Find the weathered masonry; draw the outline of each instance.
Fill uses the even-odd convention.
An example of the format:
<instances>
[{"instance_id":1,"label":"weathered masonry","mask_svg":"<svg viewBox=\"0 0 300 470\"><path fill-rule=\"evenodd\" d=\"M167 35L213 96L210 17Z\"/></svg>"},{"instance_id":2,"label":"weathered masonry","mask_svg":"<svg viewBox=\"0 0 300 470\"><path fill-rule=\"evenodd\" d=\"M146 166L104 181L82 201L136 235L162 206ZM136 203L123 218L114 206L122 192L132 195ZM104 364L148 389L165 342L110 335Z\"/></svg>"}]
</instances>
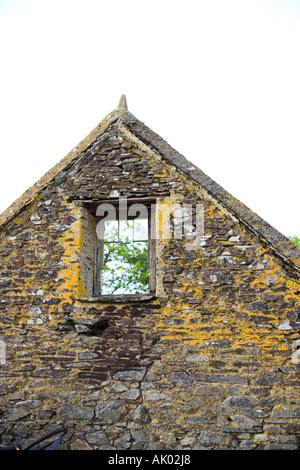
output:
<instances>
[{"instance_id":1,"label":"weathered masonry","mask_svg":"<svg viewBox=\"0 0 300 470\"><path fill-rule=\"evenodd\" d=\"M69 429L62 446L67 449L299 449L300 417L299 373L300 353L300 252L296 246L219 186L127 111L126 98L122 96L119 107L104 119L83 141L0 216L0 434L4 444L12 434L28 442L63 425ZM127 293L105 292L104 288L113 284L103 266L105 252L115 243L115 250L125 232L124 222L133 229L131 248L142 247L145 265L137 274L140 284L145 281L146 289ZM116 210L115 235L105 242L97 236L97 229L104 231L103 219L108 213L98 214L103 204ZM138 226L136 204L145 207L144 222ZM126 203L133 215L122 216L121 203ZM118 259L111 267L110 276L118 263ZM198 238L196 227L203 229Z\"/></svg>"}]
</instances>

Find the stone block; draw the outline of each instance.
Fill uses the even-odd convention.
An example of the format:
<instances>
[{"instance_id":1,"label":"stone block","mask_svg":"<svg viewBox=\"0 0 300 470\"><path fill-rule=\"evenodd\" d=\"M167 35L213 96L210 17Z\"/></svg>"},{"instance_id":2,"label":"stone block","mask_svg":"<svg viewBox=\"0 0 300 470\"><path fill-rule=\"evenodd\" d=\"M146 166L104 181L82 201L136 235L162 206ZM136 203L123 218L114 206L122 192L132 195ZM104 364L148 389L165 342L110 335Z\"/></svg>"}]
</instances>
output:
<instances>
[{"instance_id":1,"label":"stone block","mask_svg":"<svg viewBox=\"0 0 300 470\"><path fill-rule=\"evenodd\" d=\"M96 417L101 419L103 421L115 422L119 421L120 417L121 417L121 413L119 409L123 403L119 400L111 400L101 403L96 410Z\"/></svg>"},{"instance_id":2,"label":"stone block","mask_svg":"<svg viewBox=\"0 0 300 470\"><path fill-rule=\"evenodd\" d=\"M271 386L275 385L279 385L281 384L283 379L281 375L280 374L269 371L263 373L254 381L254 385Z\"/></svg>"},{"instance_id":3,"label":"stone block","mask_svg":"<svg viewBox=\"0 0 300 470\"><path fill-rule=\"evenodd\" d=\"M146 369L131 369L133 370L129 370L119 371L114 374L113 377L115 380L128 381L139 381L143 380L144 377L146 372Z\"/></svg>"},{"instance_id":4,"label":"stone block","mask_svg":"<svg viewBox=\"0 0 300 470\"><path fill-rule=\"evenodd\" d=\"M147 409L144 405L138 405L128 416L128 420L131 420L137 423L146 424L150 423L151 421L151 419L149 413Z\"/></svg>"},{"instance_id":5,"label":"stone block","mask_svg":"<svg viewBox=\"0 0 300 470\"><path fill-rule=\"evenodd\" d=\"M184 371L180 371L176 372L173 372L169 374L167 374L167 378L172 382L178 383L181 384L189 384L193 382L193 379Z\"/></svg>"},{"instance_id":6,"label":"stone block","mask_svg":"<svg viewBox=\"0 0 300 470\"><path fill-rule=\"evenodd\" d=\"M199 437L199 443L200 445L214 448L217 447L229 447L231 439L231 438L230 434L222 432L210 431L201 431Z\"/></svg>"},{"instance_id":7,"label":"stone block","mask_svg":"<svg viewBox=\"0 0 300 470\"><path fill-rule=\"evenodd\" d=\"M97 431L95 432L86 434L86 439L88 443L89 444L98 447L105 445L109 445L109 441L106 435L103 431Z\"/></svg>"},{"instance_id":8,"label":"stone block","mask_svg":"<svg viewBox=\"0 0 300 470\"><path fill-rule=\"evenodd\" d=\"M253 397L245 396L228 396L223 403L223 406L228 408L241 409L249 409L253 408L258 404L259 400Z\"/></svg>"},{"instance_id":9,"label":"stone block","mask_svg":"<svg viewBox=\"0 0 300 470\"><path fill-rule=\"evenodd\" d=\"M57 414L60 419L65 420L73 420L75 421L80 420L91 421L94 416L94 410L92 410L86 409L77 404L65 404L58 410Z\"/></svg>"},{"instance_id":10,"label":"stone block","mask_svg":"<svg viewBox=\"0 0 300 470\"><path fill-rule=\"evenodd\" d=\"M300 418L300 407L295 405L286 406L282 405L283 406L277 406L273 409L271 414L271 418L285 418L287 419Z\"/></svg>"}]
</instances>

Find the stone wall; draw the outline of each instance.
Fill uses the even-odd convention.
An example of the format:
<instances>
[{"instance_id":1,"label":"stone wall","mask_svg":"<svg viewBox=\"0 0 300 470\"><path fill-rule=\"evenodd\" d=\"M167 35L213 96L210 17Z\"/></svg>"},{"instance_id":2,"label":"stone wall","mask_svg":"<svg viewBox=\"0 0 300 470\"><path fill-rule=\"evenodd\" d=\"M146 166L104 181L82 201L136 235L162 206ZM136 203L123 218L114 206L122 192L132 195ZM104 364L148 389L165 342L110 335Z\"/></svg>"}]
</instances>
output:
<instances>
[{"instance_id":1,"label":"stone wall","mask_svg":"<svg viewBox=\"0 0 300 470\"><path fill-rule=\"evenodd\" d=\"M277 257L268 245L253 236L209 195L131 135L116 122L92 145L43 189L14 219L2 227L0 242L0 339L6 350L5 363L0 363L0 434L4 443L11 434L30 441L63 425L69 428L62 447L72 449L298 449L300 407L299 384L300 340L300 286L297 274ZM171 207L172 228L181 216L172 210L173 203L204 205L205 240L197 250L186 250L186 239L158 239L157 244L157 298L145 302L123 303L103 303L77 300L91 296L88 276L89 236L85 201L96 202L118 195L140 198L155 197L159 203Z\"/></svg>"}]
</instances>

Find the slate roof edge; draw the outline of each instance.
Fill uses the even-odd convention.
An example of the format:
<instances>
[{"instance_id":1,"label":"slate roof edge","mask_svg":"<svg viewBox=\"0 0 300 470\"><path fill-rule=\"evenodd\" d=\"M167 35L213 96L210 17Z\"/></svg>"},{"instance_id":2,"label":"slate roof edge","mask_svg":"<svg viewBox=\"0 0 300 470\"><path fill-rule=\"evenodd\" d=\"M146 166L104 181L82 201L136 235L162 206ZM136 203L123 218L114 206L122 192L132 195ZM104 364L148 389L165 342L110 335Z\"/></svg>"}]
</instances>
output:
<instances>
[{"instance_id":1,"label":"slate roof edge","mask_svg":"<svg viewBox=\"0 0 300 470\"><path fill-rule=\"evenodd\" d=\"M172 147L158 135L127 111L123 111L121 117L124 122L132 133L153 150L161 155L167 161L181 171L188 177L200 185L225 208L235 216L244 226L258 237L263 242L267 244L286 262L291 264L291 267L295 267L299 274L300 271L300 250L293 242L254 212L241 202L208 176L194 164L189 161Z\"/></svg>"}]
</instances>

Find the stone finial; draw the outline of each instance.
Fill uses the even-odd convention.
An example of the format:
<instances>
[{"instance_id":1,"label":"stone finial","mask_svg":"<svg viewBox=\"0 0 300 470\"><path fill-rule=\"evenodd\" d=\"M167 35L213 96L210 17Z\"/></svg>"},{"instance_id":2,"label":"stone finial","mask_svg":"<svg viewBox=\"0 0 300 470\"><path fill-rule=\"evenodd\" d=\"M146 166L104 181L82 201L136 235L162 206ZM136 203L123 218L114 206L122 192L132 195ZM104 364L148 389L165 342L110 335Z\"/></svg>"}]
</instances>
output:
<instances>
[{"instance_id":1,"label":"stone finial","mask_svg":"<svg viewBox=\"0 0 300 470\"><path fill-rule=\"evenodd\" d=\"M127 106L127 102L126 97L123 93L122 95L119 102L118 110L126 111L128 110Z\"/></svg>"}]
</instances>

